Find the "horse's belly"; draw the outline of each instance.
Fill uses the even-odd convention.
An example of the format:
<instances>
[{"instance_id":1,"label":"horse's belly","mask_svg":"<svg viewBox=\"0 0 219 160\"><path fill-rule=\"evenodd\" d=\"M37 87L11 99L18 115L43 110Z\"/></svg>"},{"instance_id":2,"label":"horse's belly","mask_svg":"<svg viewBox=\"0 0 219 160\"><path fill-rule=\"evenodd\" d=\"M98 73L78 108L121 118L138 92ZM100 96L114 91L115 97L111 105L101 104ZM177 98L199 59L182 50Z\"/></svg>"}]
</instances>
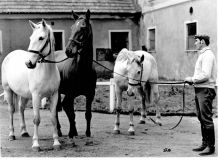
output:
<instances>
[{"instance_id":1,"label":"horse's belly","mask_svg":"<svg viewBox=\"0 0 219 160\"><path fill-rule=\"evenodd\" d=\"M4 81L3 87L8 85L14 92L23 97L27 97L27 98L31 97L31 96L28 85L27 74L27 68L25 65L25 59L27 58L20 58L23 52L26 53L25 51L22 52L19 50L12 52L7 56L2 67L3 67L4 73L2 74Z\"/></svg>"}]
</instances>

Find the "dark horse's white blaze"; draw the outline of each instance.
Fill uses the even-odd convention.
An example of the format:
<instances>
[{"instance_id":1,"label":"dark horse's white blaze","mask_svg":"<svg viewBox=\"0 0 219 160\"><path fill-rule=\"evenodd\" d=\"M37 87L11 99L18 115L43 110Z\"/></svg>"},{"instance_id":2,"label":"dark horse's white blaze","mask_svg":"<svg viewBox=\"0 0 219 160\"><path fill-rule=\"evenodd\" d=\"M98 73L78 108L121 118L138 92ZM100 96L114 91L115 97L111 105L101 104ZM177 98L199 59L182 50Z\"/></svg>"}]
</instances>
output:
<instances>
[{"instance_id":1,"label":"dark horse's white blaze","mask_svg":"<svg viewBox=\"0 0 219 160\"><path fill-rule=\"evenodd\" d=\"M147 114L146 108L146 104L155 105L156 107L156 118L157 116L156 122L161 125L159 108L157 104L159 99L159 92L157 84L151 84L147 81L158 81L158 74L157 65L155 60L153 56L148 53L144 51L130 51L126 49L122 49L118 55L115 63L114 70L115 94L116 92L116 106L115 110L117 114L114 131L116 133L120 133L119 127L120 123L120 117L122 98L122 92L127 90L127 95L131 96L137 91L140 95L142 99L142 107L141 114L140 123L145 123L146 114ZM133 118L134 106L129 105L130 121L130 127L128 132L133 135L134 133L134 127ZM139 83L140 80L144 82ZM126 76L124 77L120 75Z\"/></svg>"},{"instance_id":2,"label":"dark horse's white blaze","mask_svg":"<svg viewBox=\"0 0 219 160\"><path fill-rule=\"evenodd\" d=\"M51 112L51 119L53 127L53 134L54 144L53 144L55 148L60 148L60 144L58 140L58 136L57 131L56 109L58 98L58 90L60 82L60 77L57 66L55 64L41 63L37 63L44 58L49 60L54 61L54 39L52 30L50 26L46 24L46 23L43 19L41 23L35 24L30 21L30 24L33 30L33 32L30 38L30 43L28 48L29 52L21 50L16 50L12 52L7 55L2 63L2 85L4 90L4 94L5 98L8 103L9 115L10 115L9 126L10 131L9 134L9 140L15 140L13 120L13 114L18 106L21 117L21 136L29 136L26 129L24 114L25 107L28 101L28 99L32 99L34 119L34 127L33 144L32 146L33 150L39 151L40 147L38 140L38 129L40 122L40 113L39 109L41 105L41 99L45 97L49 98L51 102L49 107Z\"/></svg>"},{"instance_id":3,"label":"dark horse's white blaze","mask_svg":"<svg viewBox=\"0 0 219 160\"><path fill-rule=\"evenodd\" d=\"M59 100L57 108L63 108L68 118L70 123L69 138L73 138L73 137L78 135L76 127L74 108L74 98L80 95L84 95L86 98L86 111L85 116L87 123L86 136L89 137L91 136L90 126L92 114L91 116L91 105L95 95L96 81L96 73L93 67L93 40L92 29L90 23L90 11L88 10L84 16L78 16L72 11L74 22L71 28L71 34L68 42L66 48L65 52L59 51L55 53L56 59L58 61L67 57L69 57L67 60L57 64L60 74L61 80L59 90ZM58 120L58 127L57 125L59 136L63 135L60 128L61 128L59 121ZM60 94L64 94L64 98L61 102L61 98ZM58 111L57 113L57 120L58 118Z\"/></svg>"}]
</instances>

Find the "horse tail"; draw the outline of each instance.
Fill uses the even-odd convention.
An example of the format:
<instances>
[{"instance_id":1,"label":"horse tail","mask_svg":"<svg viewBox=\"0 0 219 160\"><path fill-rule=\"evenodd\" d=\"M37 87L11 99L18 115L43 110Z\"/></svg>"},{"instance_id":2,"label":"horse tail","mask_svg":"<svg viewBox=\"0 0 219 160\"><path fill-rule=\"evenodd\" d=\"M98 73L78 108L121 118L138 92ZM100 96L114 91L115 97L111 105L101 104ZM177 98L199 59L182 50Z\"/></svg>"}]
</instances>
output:
<instances>
[{"instance_id":1,"label":"horse tail","mask_svg":"<svg viewBox=\"0 0 219 160\"><path fill-rule=\"evenodd\" d=\"M152 93L151 88L152 90L151 84L147 81L145 85L145 87L146 93L145 91L146 97L146 102L147 104L151 104L152 100L152 96L151 91Z\"/></svg>"}]
</instances>

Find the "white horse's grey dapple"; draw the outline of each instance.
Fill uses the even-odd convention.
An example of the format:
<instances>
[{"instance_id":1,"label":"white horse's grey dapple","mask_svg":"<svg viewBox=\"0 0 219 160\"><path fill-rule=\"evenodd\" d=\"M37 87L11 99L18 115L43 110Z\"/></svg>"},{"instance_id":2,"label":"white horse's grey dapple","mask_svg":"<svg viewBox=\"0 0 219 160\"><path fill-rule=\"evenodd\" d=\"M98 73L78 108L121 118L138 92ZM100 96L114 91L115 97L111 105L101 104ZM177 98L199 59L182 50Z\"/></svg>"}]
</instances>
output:
<instances>
[{"instance_id":1,"label":"white horse's grey dapple","mask_svg":"<svg viewBox=\"0 0 219 160\"><path fill-rule=\"evenodd\" d=\"M147 104L151 104L156 106L156 123L161 125L160 114L159 109L157 104L159 99L159 92L157 84L151 84L147 81L158 81L158 75L157 64L153 56L148 53L144 51L130 51L126 49L122 49L118 55L115 63L114 70L115 94L116 92L116 106L115 110L117 114L115 124L114 133L119 134L120 132L119 128L120 122L120 117L122 98L122 92L127 90L127 95L132 96L137 91L141 95L142 101L142 106L140 122L138 122L144 125L147 112L146 107ZM130 121L130 127L128 131L130 135L134 135L135 131L134 132L133 114L134 110L134 106L129 105Z\"/></svg>"},{"instance_id":2,"label":"white horse's grey dapple","mask_svg":"<svg viewBox=\"0 0 219 160\"><path fill-rule=\"evenodd\" d=\"M56 112L56 108L58 97L58 90L60 82L60 76L56 64L46 63L41 63L44 59L50 60L54 60L54 38L52 30L50 26L46 24L46 23L43 19L42 22L36 24L30 21L29 22L33 30L33 32L30 38L30 43L28 48L28 52L23 50L16 50L8 54L5 58L2 64L2 85L4 90L4 94L5 98L8 103L8 108L10 117L9 126L9 140L15 140L13 120L13 115L15 111L19 109L20 114L21 118L21 136L29 137L29 135L26 129L24 114L25 107L28 101L28 99L32 99L33 111L34 116L33 117L34 129L33 142L32 149L36 151L40 151L40 147L38 141L38 129L40 122L40 113L39 109L41 105L41 99L47 96L50 100L51 122L52 120L53 130L54 148L58 149L60 148L60 144L58 140L57 127Z\"/></svg>"}]
</instances>

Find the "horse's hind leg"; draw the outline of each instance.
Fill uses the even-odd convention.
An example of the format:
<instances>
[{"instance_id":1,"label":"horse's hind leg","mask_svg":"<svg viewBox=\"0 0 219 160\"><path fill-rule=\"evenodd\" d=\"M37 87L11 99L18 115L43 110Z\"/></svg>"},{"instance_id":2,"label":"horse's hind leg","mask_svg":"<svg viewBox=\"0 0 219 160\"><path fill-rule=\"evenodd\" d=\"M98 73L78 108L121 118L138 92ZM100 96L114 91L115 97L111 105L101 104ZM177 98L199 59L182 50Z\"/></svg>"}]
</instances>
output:
<instances>
[{"instance_id":1,"label":"horse's hind leg","mask_svg":"<svg viewBox=\"0 0 219 160\"><path fill-rule=\"evenodd\" d=\"M4 95L6 100L8 104L9 118L10 118L9 123L9 140L11 141L16 139L14 133L13 119L13 115L15 111L15 107L13 103L13 91L10 89L6 90L4 90Z\"/></svg>"},{"instance_id":2,"label":"horse's hind leg","mask_svg":"<svg viewBox=\"0 0 219 160\"><path fill-rule=\"evenodd\" d=\"M162 125L161 118L160 109L158 105L159 99L159 94L158 85L152 85L152 92L154 96L154 100L153 101L156 108L156 123L161 126Z\"/></svg>"},{"instance_id":3,"label":"horse's hind leg","mask_svg":"<svg viewBox=\"0 0 219 160\"><path fill-rule=\"evenodd\" d=\"M120 134L120 128L119 130L120 120L121 105L122 103L122 92L120 88L116 85L115 87L116 99L116 109L115 107L116 117L114 130L114 134Z\"/></svg>"},{"instance_id":4,"label":"horse's hind leg","mask_svg":"<svg viewBox=\"0 0 219 160\"><path fill-rule=\"evenodd\" d=\"M26 127L24 113L25 108L28 101L28 99L20 97L19 104L20 111L19 109L20 115L20 130L21 128L20 132L22 137L30 137L26 129Z\"/></svg>"}]
</instances>

